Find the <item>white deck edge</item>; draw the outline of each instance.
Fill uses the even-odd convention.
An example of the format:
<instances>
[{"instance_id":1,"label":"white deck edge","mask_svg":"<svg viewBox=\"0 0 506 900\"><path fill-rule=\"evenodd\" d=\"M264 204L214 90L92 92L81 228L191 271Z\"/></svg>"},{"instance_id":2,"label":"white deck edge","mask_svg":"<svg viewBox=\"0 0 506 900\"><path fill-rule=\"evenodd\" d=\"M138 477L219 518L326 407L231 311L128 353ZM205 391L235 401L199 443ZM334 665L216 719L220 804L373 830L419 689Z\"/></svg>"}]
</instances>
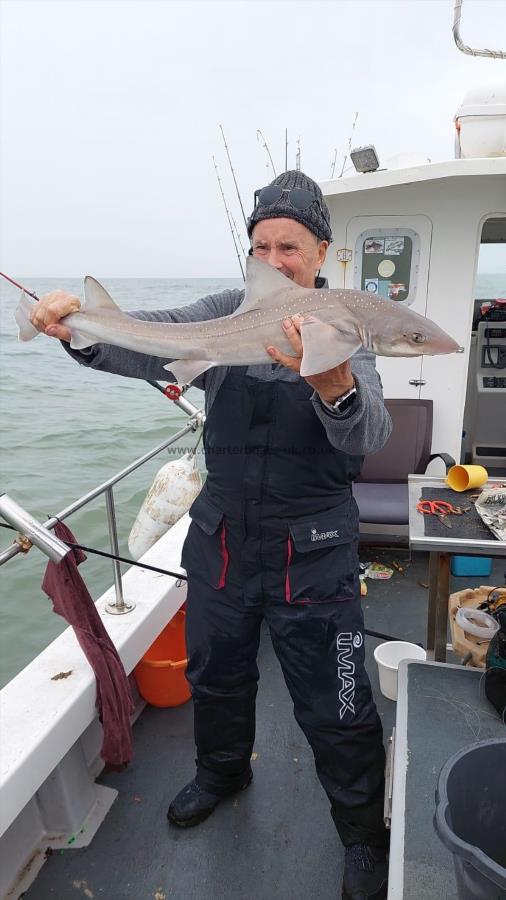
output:
<instances>
[{"instance_id":1,"label":"white deck edge","mask_svg":"<svg viewBox=\"0 0 506 900\"><path fill-rule=\"evenodd\" d=\"M506 175L506 158L502 157L495 158L463 159L455 159L396 169L377 170L376 172L356 174L349 177L319 182L323 194L326 198L345 193L354 193L366 190L373 190L416 183L466 176Z\"/></svg>"},{"instance_id":2,"label":"white deck edge","mask_svg":"<svg viewBox=\"0 0 506 900\"><path fill-rule=\"evenodd\" d=\"M81 649L72 628L68 628L3 688L0 694L0 716L2 728L2 751L0 761L0 837L7 830L51 773L97 715L95 704L96 692L95 676ZM105 611L106 604L114 600L114 591L112 587L95 602L105 626L117 649L128 674L186 599L186 583L178 586L175 578L132 567L123 576L124 597L135 600L136 609L123 616L111 615ZM181 547L189 525L189 518L187 514L142 557L142 561L185 574L180 567ZM60 672L70 670L73 675L53 682L52 677ZM86 563L82 563L81 572L86 578ZM48 615L52 614L48 601Z\"/></svg>"}]
</instances>

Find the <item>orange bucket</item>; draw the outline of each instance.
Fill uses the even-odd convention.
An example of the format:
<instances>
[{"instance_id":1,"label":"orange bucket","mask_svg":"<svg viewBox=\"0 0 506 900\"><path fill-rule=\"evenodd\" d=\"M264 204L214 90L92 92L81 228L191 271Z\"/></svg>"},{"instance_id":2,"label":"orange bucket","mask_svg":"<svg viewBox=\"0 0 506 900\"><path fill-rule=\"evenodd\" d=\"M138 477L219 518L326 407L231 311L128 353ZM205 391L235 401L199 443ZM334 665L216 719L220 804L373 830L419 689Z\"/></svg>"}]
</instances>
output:
<instances>
[{"instance_id":1,"label":"orange bucket","mask_svg":"<svg viewBox=\"0 0 506 900\"><path fill-rule=\"evenodd\" d=\"M190 689L184 673L187 664L184 628L185 624L185 611L179 610L150 647L134 669L134 675L140 695L150 704L157 707L171 707L181 705L190 699Z\"/></svg>"}]
</instances>

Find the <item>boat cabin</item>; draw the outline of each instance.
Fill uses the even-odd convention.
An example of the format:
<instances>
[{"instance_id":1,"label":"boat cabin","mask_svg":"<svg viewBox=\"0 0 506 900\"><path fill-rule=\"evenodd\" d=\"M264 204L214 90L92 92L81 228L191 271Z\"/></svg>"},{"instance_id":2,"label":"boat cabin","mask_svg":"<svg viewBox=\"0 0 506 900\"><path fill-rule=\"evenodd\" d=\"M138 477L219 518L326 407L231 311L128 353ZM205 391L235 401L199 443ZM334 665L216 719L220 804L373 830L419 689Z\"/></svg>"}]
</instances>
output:
<instances>
[{"instance_id":1,"label":"boat cabin","mask_svg":"<svg viewBox=\"0 0 506 900\"><path fill-rule=\"evenodd\" d=\"M376 358L386 397L431 399L434 404L433 452L446 451L458 461L477 462L493 469L505 466L506 454L506 303L486 319L479 316L483 300L475 296L480 249L485 245L501 244L506 258L506 104L502 102L502 115L493 116L489 105L480 117L470 117L476 130L476 140L465 145L470 153L477 141L484 158L461 158L432 164L429 160L398 158L394 168L369 171L321 184L330 211L334 242L330 247L324 270L331 286L367 291L402 304L435 321L461 345L463 352L447 356L399 358ZM498 153L502 143L502 156L486 158L486 151ZM501 296L506 297L506 274ZM494 126L486 143L491 119ZM459 135L468 135L463 125Z\"/></svg>"}]
</instances>

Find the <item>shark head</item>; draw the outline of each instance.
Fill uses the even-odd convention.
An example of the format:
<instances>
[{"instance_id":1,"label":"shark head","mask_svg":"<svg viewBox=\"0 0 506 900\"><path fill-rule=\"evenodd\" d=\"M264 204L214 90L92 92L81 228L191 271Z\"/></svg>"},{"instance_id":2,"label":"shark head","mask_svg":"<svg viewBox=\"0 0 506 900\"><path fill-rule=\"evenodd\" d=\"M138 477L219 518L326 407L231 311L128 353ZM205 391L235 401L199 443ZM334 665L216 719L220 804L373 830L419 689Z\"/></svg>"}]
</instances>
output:
<instances>
[{"instance_id":1,"label":"shark head","mask_svg":"<svg viewBox=\"0 0 506 900\"><path fill-rule=\"evenodd\" d=\"M369 329L369 348L379 356L405 357L425 355L438 355L455 353L460 350L459 344L439 326L433 321L418 314L406 307L384 300L382 323L378 322L376 327L370 322Z\"/></svg>"}]
</instances>

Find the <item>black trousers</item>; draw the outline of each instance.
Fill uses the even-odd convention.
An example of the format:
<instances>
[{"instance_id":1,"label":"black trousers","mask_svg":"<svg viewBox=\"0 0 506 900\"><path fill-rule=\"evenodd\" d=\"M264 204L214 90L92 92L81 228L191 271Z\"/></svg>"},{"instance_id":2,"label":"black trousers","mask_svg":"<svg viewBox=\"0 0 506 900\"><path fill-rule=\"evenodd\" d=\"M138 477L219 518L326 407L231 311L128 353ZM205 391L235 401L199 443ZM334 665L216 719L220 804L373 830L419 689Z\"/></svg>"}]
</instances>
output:
<instances>
[{"instance_id":1,"label":"black trousers","mask_svg":"<svg viewBox=\"0 0 506 900\"><path fill-rule=\"evenodd\" d=\"M330 800L332 816L344 846L360 841L379 846L387 845L387 834L383 823L384 753L381 724L371 694L370 684L364 666L363 619L358 588L350 599L305 605L287 602L277 596L259 606L247 604L239 583L228 583L217 590L199 578L189 574L186 624L189 662L187 672L193 695L197 754L197 778L202 787L217 794L230 792L241 785L249 768L255 736L255 703L259 673L256 661L262 617L267 621L275 651L294 705L295 716L313 751L318 777Z\"/></svg>"}]
</instances>

